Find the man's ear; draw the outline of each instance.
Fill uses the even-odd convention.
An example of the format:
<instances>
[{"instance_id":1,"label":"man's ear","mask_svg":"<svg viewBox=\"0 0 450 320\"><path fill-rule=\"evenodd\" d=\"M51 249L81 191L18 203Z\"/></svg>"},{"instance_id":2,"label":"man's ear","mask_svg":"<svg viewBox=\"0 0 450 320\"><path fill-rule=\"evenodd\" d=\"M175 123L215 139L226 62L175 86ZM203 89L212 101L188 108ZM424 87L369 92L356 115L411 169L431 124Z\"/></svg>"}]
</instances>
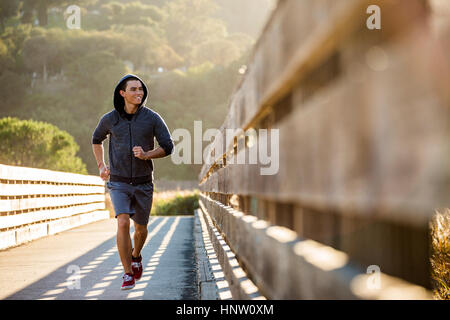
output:
<instances>
[{"instance_id":1,"label":"man's ear","mask_svg":"<svg viewBox=\"0 0 450 320\"><path fill-rule=\"evenodd\" d=\"M125 91L121 90L119 92L122 97L126 96L125 95Z\"/></svg>"}]
</instances>

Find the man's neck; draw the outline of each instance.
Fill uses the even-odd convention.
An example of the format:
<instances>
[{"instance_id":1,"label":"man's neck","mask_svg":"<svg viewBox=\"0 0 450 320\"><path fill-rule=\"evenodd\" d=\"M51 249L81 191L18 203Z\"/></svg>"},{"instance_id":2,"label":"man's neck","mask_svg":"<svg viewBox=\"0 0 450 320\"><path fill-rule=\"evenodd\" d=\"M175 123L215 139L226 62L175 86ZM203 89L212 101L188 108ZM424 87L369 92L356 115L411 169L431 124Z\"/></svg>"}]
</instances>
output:
<instances>
[{"instance_id":1,"label":"man's neck","mask_svg":"<svg viewBox=\"0 0 450 320\"><path fill-rule=\"evenodd\" d=\"M133 114L136 113L137 109L138 109L138 105L130 104L126 102L125 103L124 108L125 112L129 114Z\"/></svg>"}]
</instances>

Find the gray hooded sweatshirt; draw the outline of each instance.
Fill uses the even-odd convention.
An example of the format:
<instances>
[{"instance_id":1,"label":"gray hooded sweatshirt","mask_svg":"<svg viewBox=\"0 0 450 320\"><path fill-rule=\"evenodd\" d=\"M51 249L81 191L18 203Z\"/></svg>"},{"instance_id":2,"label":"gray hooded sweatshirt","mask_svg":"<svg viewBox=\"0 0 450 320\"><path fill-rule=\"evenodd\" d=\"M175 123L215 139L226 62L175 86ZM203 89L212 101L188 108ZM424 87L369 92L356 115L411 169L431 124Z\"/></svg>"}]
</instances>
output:
<instances>
[{"instance_id":1,"label":"gray hooded sweatshirt","mask_svg":"<svg viewBox=\"0 0 450 320\"><path fill-rule=\"evenodd\" d=\"M152 160L142 160L135 157L132 150L134 146L141 146L145 152L154 149L154 137L167 155L171 154L173 150L173 142L169 131L164 121L159 114L148 108L144 104L148 94L148 90L145 84L139 77L129 74L121 79L114 90L113 102L115 109L103 115L93 133L92 140L92 144L101 144L109 136L110 181L125 182L131 184L136 184L145 183L153 181L153 164ZM121 83L130 78L135 78L141 81L144 91L144 95L142 101L134 115L127 115L124 109L124 98L119 94Z\"/></svg>"}]
</instances>

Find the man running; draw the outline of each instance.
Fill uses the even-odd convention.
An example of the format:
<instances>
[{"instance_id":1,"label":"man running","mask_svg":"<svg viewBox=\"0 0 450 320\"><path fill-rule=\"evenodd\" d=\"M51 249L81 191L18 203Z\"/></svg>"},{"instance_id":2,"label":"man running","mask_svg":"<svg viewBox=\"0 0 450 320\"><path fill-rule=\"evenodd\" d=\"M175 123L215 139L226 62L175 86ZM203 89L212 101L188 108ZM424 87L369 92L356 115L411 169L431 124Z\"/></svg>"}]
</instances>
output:
<instances>
[{"instance_id":1,"label":"man running","mask_svg":"<svg viewBox=\"0 0 450 320\"><path fill-rule=\"evenodd\" d=\"M159 114L144 106L148 93L146 85L138 76L129 74L122 78L115 88L113 97L114 109L102 116L93 134L92 141L93 150L99 170L100 177L105 181L109 179L107 183L118 224L117 235L117 247L124 270L122 290L134 288L135 280L139 280L143 272L141 251L147 237L147 226L152 205L153 193L153 164L152 159L160 158L170 155L173 150L173 142L166 124ZM105 164L103 142L109 134L109 169ZM134 247L133 247L130 235L130 217L134 222ZM157 141L160 147L154 148L154 137Z\"/></svg>"}]
</instances>

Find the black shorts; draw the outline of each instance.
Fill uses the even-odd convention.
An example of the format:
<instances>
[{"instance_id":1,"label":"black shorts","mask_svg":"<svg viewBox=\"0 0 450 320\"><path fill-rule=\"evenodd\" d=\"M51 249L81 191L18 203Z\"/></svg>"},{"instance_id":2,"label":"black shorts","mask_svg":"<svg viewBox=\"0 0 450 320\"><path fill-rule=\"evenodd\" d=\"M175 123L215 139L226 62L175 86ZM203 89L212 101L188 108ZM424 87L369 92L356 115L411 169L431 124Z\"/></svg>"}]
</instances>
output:
<instances>
[{"instance_id":1,"label":"black shorts","mask_svg":"<svg viewBox=\"0 0 450 320\"><path fill-rule=\"evenodd\" d=\"M142 225L147 225L149 220L150 212L152 207L153 193L153 184L152 182L135 185L128 184L123 182L113 182L109 181L106 185L110 192L111 201L113 203L116 219L119 214L129 214L131 219L136 223Z\"/></svg>"}]
</instances>

